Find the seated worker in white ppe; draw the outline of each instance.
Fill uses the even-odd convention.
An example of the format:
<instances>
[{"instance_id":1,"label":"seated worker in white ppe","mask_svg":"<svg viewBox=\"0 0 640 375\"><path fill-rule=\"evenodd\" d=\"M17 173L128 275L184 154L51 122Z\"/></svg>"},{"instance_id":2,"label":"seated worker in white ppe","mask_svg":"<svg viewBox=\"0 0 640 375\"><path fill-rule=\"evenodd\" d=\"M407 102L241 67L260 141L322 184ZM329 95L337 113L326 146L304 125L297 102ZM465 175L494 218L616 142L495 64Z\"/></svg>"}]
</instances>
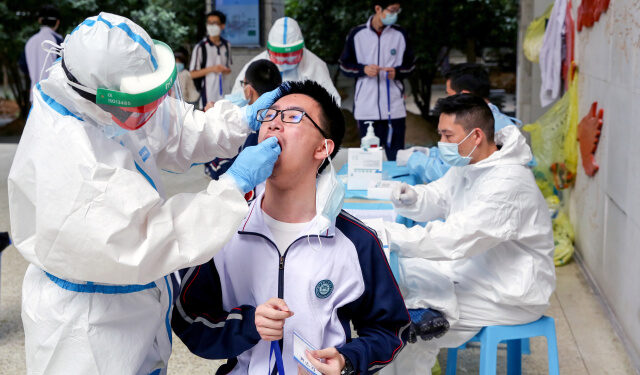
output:
<instances>
[{"instance_id":1,"label":"seated worker in white ppe","mask_svg":"<svg viewBox=\"0 0 640 375\"><path fill-rule=\"evenodd\" d=\"M462 93L469 93L482 97L490 108L494 119L494 129L496 133L507 126L514 125L519 127L523 124L517 119L506 115L500 112L499 108L489 101L490 89L490 81L488 73L482 65L473 63L463 63L452 66L445 75L446 81L446 92L449 96ZM407 165L409 171L423 182L427 183L441 178L450 167L443 159L437 147L426 148L422 147L413 147L406 150L399 150L397 160L398 165Z\"/></svg>"},{"instance_id":2,"label":"seated worker in white ppe","mask_svg":"<svg viewBox=\"0 0 640 375\"><path fill-rule=\"evenodd\" d=\"M325 88L334 98L340 107L341 99L334 85L325 62L305 47L302 33L298 24L295 20L289 17L284 17L275 21L269 32L267 45L267 49L257 55L245 65L236 78L231 94L242 95L244 90L240 83L245 79L245 73L249 65L256 60L267 59L275 63L280 71L283 81L295 81L312 80L317 82Z\"/></svg>"},{"instance_id":3,"label":"seated worker in white ppe","mask_svg":"<svg viewBox=\"0 0 640 375\"><path fill-rule=\"evenodd\" d=\"M445 313L451 325L449 331L440 338L409 344L393 364L385 370L384 374L424 374L430 372L440 348L458 347L472 337L484 326L520 324L536 321L549 307L549 299L555 287L555 271L553 261L554 246L551 222L546 204L530 169L525 166L531 158L531 152L518 128L510 125L494 136L492 113L482 98L468 94L460 94L438 100L435 110L439 115L438 131L442 135L438 147L444 160L452 166L443 178L426 185L410 186L402 183L393 193L393 205L398 214L419 222L429 221L425 227L419 226L408 228L400 224L384 222L391 250L399 255L399 283L408 308L432 307Z\"/></svg>"},{"instance_id":4,"label":"seated worker in white ppe","mask_svg":"<svg viewBox=\"0 0 640 375\"><path fill-rule=\"evenodd\" d=\"M387 365L404 346L409 317L377 236L371 229L341 210L344 188L337 178L330 158L337 153L345 131L342 113L328 92L315 81L283 83L283 97L259 114L262 125L259 135L260 142L275 135L282 146L282 153L266 183L265 191L251 204L250 213L230 242L208 263L189 269L182 279L180 295L176 301L172 321L174 331L192 352L204 358L230 360L218 370L218 374L273 374L278 364L270 359L270 352L282 350L283 370L279 374L298 374L298 366L294 356L294 332L317 350L307 355L307 360L323 374L370 374ZM351 335L350 322L357 332L357 339Z\"/></svg>"},{"instance_id":5,"label":"seated worker in white ppe","mask_svg":"<svg viewBox=\"0 0 640 375\"><path fill-rule=\"evenodd\" d=\"M212 181L204 192L166 197L161 182L160 169L179 172L218 156L232 157L252 129L257 129L256 110L271 105L278 91L266 94L253 105L241 109L223 100L205 114L180 100L176 81L177 71L173 51L164 43L152 40L142 27L123 17L102 12L78 25L54 51L62 58L52 67L48 78L35 85L33 105L9 173L8 190L12 236L15 246L30 264L25 275L22 292L22 319L24 324L27 373L32 374L164 374L171 351L170 315L174 293L169 276L175 270L207 262L231 237L249 210L243 195L269 176L280 151L276 137L254 147L245 149L223 179Z\"/></svg>"}]
</instances>

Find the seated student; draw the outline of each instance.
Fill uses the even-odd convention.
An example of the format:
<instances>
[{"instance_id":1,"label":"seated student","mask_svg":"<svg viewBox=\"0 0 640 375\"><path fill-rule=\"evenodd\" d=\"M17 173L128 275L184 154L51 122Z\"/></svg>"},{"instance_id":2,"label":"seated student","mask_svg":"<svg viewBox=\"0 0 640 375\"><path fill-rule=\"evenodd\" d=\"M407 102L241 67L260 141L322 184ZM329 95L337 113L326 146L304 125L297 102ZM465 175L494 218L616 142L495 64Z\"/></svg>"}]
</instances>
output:
<instances>
[{"instance_id":1,"label":"seated student","mask_svg":"<svg viewBox=\"0 0 640 375\"><path fill-rule=\"evenodd\" d=\"M241 82L243 89L242 95L224 97L241 106L254 103L261 95L276 88L283 82L279 71L275 64L268 60L263 59L252 62L247 69L245 79ZM217 158L204 165L205 173L216 181L233 163L236 157L228 159L226 158ZM252 146L257 144L258 136L256 132L252 132L248 137L245 143L239 151L247 147Z\"/></svg>"},{"instance_id":2,"label":"seated student","mask_svg":"<svg viewBox=\"0 0 640 375\"><path fill-rule=\"evenodd\" d=\"M376 233L356 219L340 209L345 191L335 175L330 156L336 155L346 128L341 111L329 93L315 81L287 82L282 86L283 94L273 105L257 115L262 124L258 140L276 136L283 150L263 193L250 205L250 213L226 247L207 264L189 269L182 278L182 289L176 302L172 322L173 330L194 354L211 359L231 358L217 373L248 374L274 373L269 361L271 341L279 340L286 374L296 374L298 369L293 356L294 331L318 350L308 354L308 360L321 372L327 374L368 374L376 372L391 362L404 345L409 317ZM350 321L357 332L357 339L351 335Z\"/></svg>"},{"instance_id":3,"label":"seated student","mask_svg":"<svg viewBox=\"0 0 640 375\"><path fill-rule=\"evenodd\" d=\"M500 112L497 106L496 106L489 101L490 88L490 82L489 75L482 65L473 63L463 63L452 66L445 75L446 83L446 91L449 96L462 93L468 93L482 97L491 110L494 120L494 128L496 133L505 127L511 125L521 126L522 124L518 119L510 117ZM441 178L446 172L450 166L443 161L437 147L434 147L426 149L422 147L399 151L399 165L403 164L402 160L406 163L411 173L419 177L423 182L427 183Z\"/></svg>"},{"instance_id":4,"label":"seated student","mask_svg":"<svg viewBox=\"0 0 640 375\"><path fill-rule=\"evenodd\" d=\"M440 348L458 347L472 337L484 326L524 324L537 320L549 307L549 299L555 288L554 245L551 222L546 203L527 164L531 158L531 151L520 131L514 126L508 126L494 136L493 117L489 108L479 96L460 94L441 99L436 103L436 112L440 113L438 130L442 138L438 146L445 160L453 166L441 179L426 185L409 186L404 183L393 192L393 205L398 214L419 222L430 221L425 227L417 226L410 228L394 223L384 223L391 250L399 254L399 282L409 307L413 307L409 300L429 302L431 291L440 291L438 299L419 307L433 307L447 296L453 305L447 315L451 324L448 332L440 338L409 345L384 373L408 375L429 373ZM445 285L434 286L435 281L444 279Z\"/></svg>"}]
</instances>

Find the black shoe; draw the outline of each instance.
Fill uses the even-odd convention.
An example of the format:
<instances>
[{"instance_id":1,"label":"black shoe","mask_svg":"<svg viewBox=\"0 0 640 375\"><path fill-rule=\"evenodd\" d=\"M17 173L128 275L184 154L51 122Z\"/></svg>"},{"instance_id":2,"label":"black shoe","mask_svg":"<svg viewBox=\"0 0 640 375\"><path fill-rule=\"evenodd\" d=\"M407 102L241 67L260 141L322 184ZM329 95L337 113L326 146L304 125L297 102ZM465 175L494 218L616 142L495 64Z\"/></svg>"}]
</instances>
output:
<instances>
[{"instance_id":1,"label":"black shoe","mask_svg":"<svg viewBox=\"0 0 640 375\"><path fill-rule=\"evenodd\" d=\"M441 337L447 332L450 326L449 323L441 312L431 309L410 309L409 311L412 321L409 331L408 340L411 343L415 343L418 336L425 341Z\"/></svg>"},{"instance_id":2,"label":"black shoe","mask_svg":"<svg viewBox=\"0 0 640 375\"><path fill-rule=\"evenodd\" d=\"M0 252L2 251L12 243L8 232L0 232Z\"/></svg>"}]
</instances>

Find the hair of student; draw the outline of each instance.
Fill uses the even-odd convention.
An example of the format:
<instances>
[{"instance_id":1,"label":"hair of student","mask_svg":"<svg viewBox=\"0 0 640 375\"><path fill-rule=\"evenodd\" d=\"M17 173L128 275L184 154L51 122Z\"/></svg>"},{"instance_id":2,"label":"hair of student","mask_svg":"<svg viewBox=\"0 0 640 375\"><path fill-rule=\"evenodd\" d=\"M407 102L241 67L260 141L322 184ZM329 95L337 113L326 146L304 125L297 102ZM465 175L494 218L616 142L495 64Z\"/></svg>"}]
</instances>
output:
<instances>
[{"instance_id":1,"label":"hair of student","mask_svg":"<svg viewBox=\"0 0 640 375\"><path fill-rule=\"evenodd\" d=\"M187 66L189 61L188 60L187 56L184 52L180 51L176 51L175 53L174 51L174 58L179 60L186 66Z\"/></svg>"},{"instance_id":2,"label":"hair of student","mask_svg":"<svg viewBox=\"0 0 640 375\"><path fill-rule=\"evenodd\" d=\"M226 16L223 12L216 10L206 13L205 20L209 18L207 17L213 16L217 16L222 24L226 24Z\"/></svg>"},{"instance_id":3,"label":"hair of student","mask_svg":"<svg viewBox=\"0 0 640 375\"><path fill-rule=\"evenodd\" d=\"M247 69L245 75L245 79L257 92L260 95L275 89L282 83L282 77L276 65L269 60L263 59L252 62Z\"/></svg>"},{"instance_id":4,"label":"hair of student","mask_svg":"<svg viewBox=\"0 0 640 375\"><path fill-rule=\"evenodd\" d=\"M458 94L439 99L436 103L434 111L438 117L442 114L455 115L455 123L460 124L468 132L476 128L482 130L489 143L494 143L494 119L491 110L483 98L476 95L466 94Z\"/></svg>"},{"instance_id":5,"label":"hair of student","mask_svg":"<svg viewBox=\"0 0 640 375\"><path fill-rule=\"evenodd\" d=\"M38 17L41 18L41 24L50 27L54 27L60 19L60 14L58 9L54 5L48 4L41 6L38 13Z\"/></svg>"},{"instance_id":6,"label":"hair of student","mask_svg":"<svg viewBox=\"0 0 640 375\"><path fill-rule=\"evenodd\" d=\"M379 6L384 10L385 9L391 5L394 4L400 4L401 2L397 0L374 0L371 2L372 6L372 7Z\"/></svg>"},{"instance_id":7,"label":"hair of student","mask_svg":"<svg viewBox=\"0 0 640 375\"><path fill-rule=\"evenodd\" d=\"M283 83L280 87L282 97L293 94L301 94L309 96L318 103L321 109L321 119L314 119L318 124L334 143L334 148L330 155L333 160L339 150L345 133L345 121L341 110L332 95L323 87L315 81L307 80L303 81L290 81ZM317 172L321 173L328 164L328 160L325 160Z\"/></svg>"},{"instance_id":8,"label":"hair of student","mask_svg":"<svg viewBox=\"0 0 640 375\"><path fill-rule=\"evenodd\" d=\"M485 99L489 99L490 89L490 83L489 74L482 65L473 63L463 63L461 64L453 65L444 77L450 81L451 88L458 93L460 93L464 90L481 97Z\"/></svg>"}]
</instances>

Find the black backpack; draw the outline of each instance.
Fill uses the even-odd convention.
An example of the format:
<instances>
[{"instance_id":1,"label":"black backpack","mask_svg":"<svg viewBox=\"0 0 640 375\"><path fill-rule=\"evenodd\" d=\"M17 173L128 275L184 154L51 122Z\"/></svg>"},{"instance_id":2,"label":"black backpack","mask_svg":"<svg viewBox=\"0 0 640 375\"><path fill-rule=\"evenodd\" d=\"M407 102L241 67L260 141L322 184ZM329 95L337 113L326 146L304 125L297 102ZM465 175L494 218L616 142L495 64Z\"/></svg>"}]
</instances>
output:
<instances>
[{"instance_id":1,"label":"black backpack","mask_svg":"<svg viewBox=\"0 0 640 375\"><path fill-rule=\"evenodd\" d=\"M206 43L206 39L201 41L197 44L200 46L201 54L201 60L200 69L204 69L206 67L207 55ZM193 79L194 85L197 91L200 93L203 87L204 76L202 77Z\"/></svg>"}]
</instances>

